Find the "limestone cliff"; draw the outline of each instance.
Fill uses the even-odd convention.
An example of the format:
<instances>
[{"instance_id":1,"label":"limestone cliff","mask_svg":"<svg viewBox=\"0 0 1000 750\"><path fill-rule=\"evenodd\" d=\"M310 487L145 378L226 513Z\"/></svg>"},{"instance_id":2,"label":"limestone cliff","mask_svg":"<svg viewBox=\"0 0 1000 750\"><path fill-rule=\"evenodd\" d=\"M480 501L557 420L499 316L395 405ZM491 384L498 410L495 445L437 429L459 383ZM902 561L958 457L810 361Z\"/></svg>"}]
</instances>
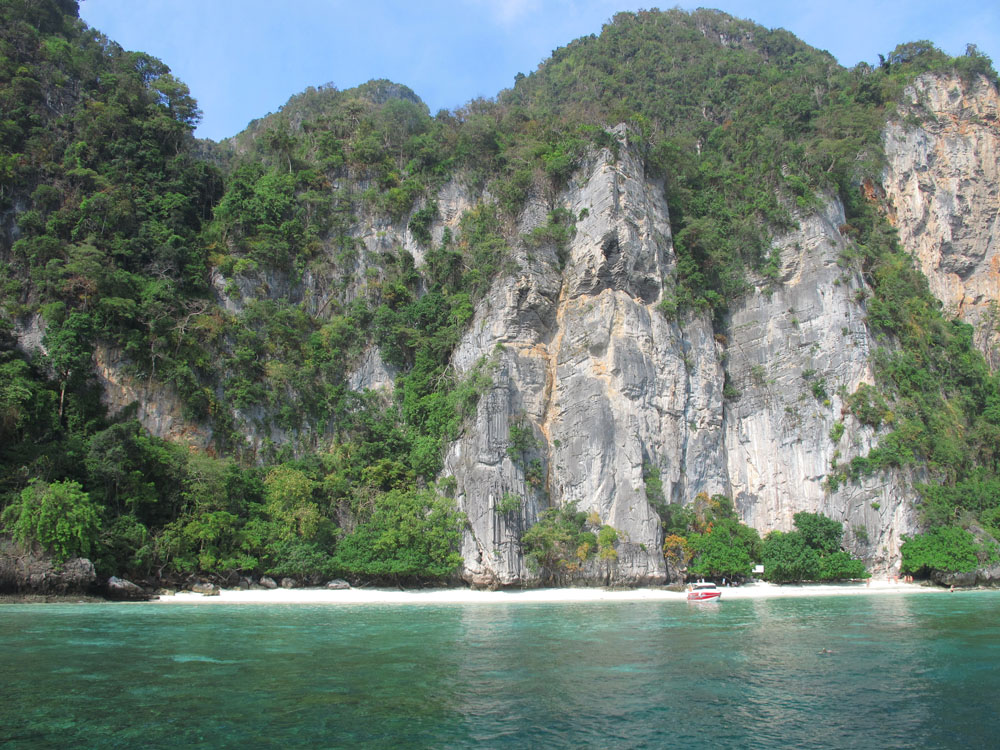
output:
<instances>
[{"instance_id":1,"label":"limestone cliff","mask_svg":"<svg viewBox=\"0 0 1000 750\"><path fill-rule=\"evenodd\" d=\"M796 211L797 228L772 239L781 259L779 278L751 278L751 290L733 304L720 330L702 312L670 320L656 308L674 287L676 264L664 186L645 174L642 160L622 126L614 130L620 148L593 150L560 193L535 195L509 233L511 261L486 295L452 360L460 373L489 360L494 383L478 404L477 413L447 452L444 475L454 477L458 504L470 520L462 545L464 579L482 585L518 585L537 580L523 556L520 538L546 507L573 504L619 531L616 562L586 565L577 575L580 581L636 584L666 582L660 517L647 499L644 476L658 474L667 502L688 503L700 492L732 496L741 519L761 532L790 529L796 511L820 512L845 524L847 544L877 573L896 567L902 536L918 530L911 473L887 472L831 487L826 478L836 466L877 446L879 435L852 416L844 399L861 384L875 382L870 359L876 344L865 322L868 285L849 259L843 207L833 195L820 196L817 207ZM885 198L904 247L914 252L945 308L977 326L977 342L997 366L995 312L1000 270L997 262L997 91L983 80L971 88L956 78L923 76L907 92L907 103L886 129ZM379 279L379 258L404 250L421 266L425 252L404 223L361 212L351 230L358 251L348 258L319 257L297 280L262 273L214 279L219 304L233 312L259 296L301 301L320 319L332 299L342 304L364 293L366 281ZM152 389L121 376L110 352L99 352L98 365L112 411L138 399L140 420L155 434L204 441L208 435L183 426L178 405L142 406L163 401ZM437 193L438 217L430 228L435 243L482 199L491 199L454 178ZM396 373L371 345L346 380L355 389L392 389ZM302 442L302 437L273 431L262 415L235 414L249 444ZM562 247L533 233L557 207L573 215L576 233ZM313 424L309 447L322 444L324 426ZM521 510L500 512L497 506L513 495ZM526 445L512 449L512 430L528 437Z\"/></svg>"},{"instance_id":2,"label":"limestone cliff","mask_svg":"<svg viewBox=\"0 0 1000 750\"><path fill-rule=\"evenodd\" d=\"M147 379L130 375L120 353L103 346L97 346L94 353L95 371L102 390L102 400L111 415L117 415L131 409L135 410L135 418L152 434L174 442L183 443L198 449L207 449L211 442L211 430L208 426L193 422L185 416L182 400L173 389L151 378Z\"/></svg>"},{"instance_id":3,"label":"limestone cliff","mask_svg":"<svg viewBox=\"0 0 1000 750\"><path fill-rule=\"evenodd\" d=\"M503 92L434 115L409 87L379 79L348 89L312 86L222 144L194 143L197 106L164 64L121 49L81 23L71 2L39 15L30 3L0 4L0 34L17 76L0 79L5 120L0 147L0 502L14 501L31 481L77 480L100 521L91 529L105 565L161 574L333 570L367 579L447 580L456 569L454 546L461 535L461 576L477 585L532 585L555 571L567 583L660 584L683 573L678 555L665 564L662 536L685 527L676 511L702 494L729 496L739 519L760 531L790 530L799 511L819 512L844 525L844 545L877 573L897 568L903 535L941 524L977 522L994 537L1000 520L1000 393L994 374L1000 367L1000 97L991 63L974 48L954 59L925 42L900 45L877 67L846 68L788 33L709 10L619 13L601 31L569 43ZM105 418L135 419L159 439L135 449ZM558 548L540 573L532 540L548 534Z\"/></svg>"},{"instance_id":4,"label":"limestone cliff","mask_svg":"<svg viewBox=\"0 0 1000 750\"><path fill-rule=\"evenodd\" d=\"M799 228L775 240L783 258L779 282L762 281L733 308L727 332L729 379L740 395L727 403L725 445L731 493L743 521L763 532L773 529L791 530L796 511L818 512L845 523L846 541L876 570L883 570L897 559L902 535L915 531L915 518L910 502L914 495L907 478L893 472L830 490L826 478L835 464L866 453L878 442L872 429L858 423L845 406L845 397L863 383L874 383L870 355L875 346L865 322L865 285L861 275L841 259L847 245L838 228L845 223L840 201L827 197L819 210L798 215Z\"/></svg>"},{"instance_id":5,"label":"limestone cliff","mask_svg":"<svg viewBox=\"0 0 1000 750\"><path fill-rule=\"evenodd\" d=\"M497 281L455 358L462 369L493 352L498 362L494 388L481 402L475 423L448 453L447 468L457 479L460 504L471 520L463 551L469 581L508 584L532 579L520 554L519 535L546 505L574 503L622 532L617 562L603 578L624 584L665 581L660 520L645 496L644 468L658 472L669 502L687 503L701 491L733 495L742 519L762 532L790 529L796 511L819 511L846 523L850 544L876 568L888 567L897 555L901 534L913 531L912 491L904 477L890 475L830 491L823 482L833 463L866 452L876 441L871 429L856 423L843 407L843 395L872 380L869 359L872 343L865 325L861 276L837 265L846 242L837 229L844 221L840 203L828 198L820 211L799 216L799 229L776 240L784 258L780 282L764 281L733 310L726 334L715 335L705 314L670 322L655 307L672 284L675 260L663 187L645 176L640 161L625 147L616 161L607 149L596 155L557 202L582 218L561 258L553 247L517 250L520 273ZM534 486L508 449L512 424L530 425L545 478ZM525 498L523 515L513 519L495 509L507 493ZM723 394L727 371L740 395L727 401ZM527 211L522 231L541 220L542 208ZM835 440L830 432L839 421L845 426Z\"/></svg>"},{"instance_id":6,"label":"limestone cliff","mask_svg":"<svg viewBox=\"0 0 1000 750\"><path fill-rule=\"evenodd\" d=\"M621 533L615 581L634 583L661 582L665 576L659 519L645 498L643 464L659 469L667 496L681 502L700 491L719 492L727 489L722 443L722 367L709 320L701 315L682 325L669 322L655 310L675 264L663 187L645 178L640 161L626 148L616 161L608 150L599 151L556 202L581 218L568 248L520 246L515 253L520 272L499 280L478 311L473 326L456 355L457 366L467 368L499 347L494 389L481 401L476 422L452 448L445 465L457 478L460 504L471 520L463 551L468 579L478 582L520 583L533 577L521 557L518 535L547 504L577 503L579 510L592 511ZM508 449L511 424L524 422L535 436L544 477L532 483ZM525 499L523 515L512 521L496 511L497 502L509 492ZM524 212L522 231L540 223L545 207L537 204Z\"/></svg>"},{"instance_id":7,"label":"limestone cliff","mask_svg":"<svg viewBox=\"0 0 1000 750\"><path fill-rule=\"evenodd\" d=\"M907 88L897 117L888 123L883 136L887 161L883 182L886 198L903 246L915 255L933 293L941 300L946 314L960 318L976 327L975 341L994 369L1000 366L1000 336L997 303L1000 298L1000 97L996 87L981 76L970 83L955 75L925 74Z\"/></svg>"}]
</instances>

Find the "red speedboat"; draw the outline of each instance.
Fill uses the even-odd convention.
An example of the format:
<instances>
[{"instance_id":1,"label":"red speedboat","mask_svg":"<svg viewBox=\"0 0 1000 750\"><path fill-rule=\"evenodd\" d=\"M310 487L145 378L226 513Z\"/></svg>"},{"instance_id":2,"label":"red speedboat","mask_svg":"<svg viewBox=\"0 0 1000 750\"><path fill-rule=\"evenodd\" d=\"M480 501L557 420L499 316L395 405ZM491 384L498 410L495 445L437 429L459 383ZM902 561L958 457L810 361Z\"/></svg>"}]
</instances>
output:
<instances>
[{"instance_id":1,"label":"red speedboat","mask_svg":"<svg viewBox=\"0 0 1000 750\"><path fill-rule=\"evenodd\" d=\"M699 583L689 584L687 588L687 601L718 601L721 596L721 592L714 583L697 582Z\"/></svg>"}]
</instances>

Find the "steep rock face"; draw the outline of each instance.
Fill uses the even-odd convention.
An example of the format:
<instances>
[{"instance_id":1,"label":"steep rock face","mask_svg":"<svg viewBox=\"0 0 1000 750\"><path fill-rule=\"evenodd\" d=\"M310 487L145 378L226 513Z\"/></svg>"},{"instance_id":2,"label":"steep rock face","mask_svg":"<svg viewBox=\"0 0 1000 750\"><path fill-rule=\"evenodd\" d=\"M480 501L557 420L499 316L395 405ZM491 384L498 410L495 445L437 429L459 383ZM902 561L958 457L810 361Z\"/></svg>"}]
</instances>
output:
<instances>
[{"instance_id":1,"label":"steep rock face","mask_svg":"<svg viewBox=\"0 0 1000 750\"><path fill-rule=\"evenodd\" d=\"M645 178L640 161L626 147L616 162L606 150L578 172L577 182L554 200L580 218L569 247L522 247L514 253L521 272L496 282L454 358L462 371L486 357L494 361L494 387L481 401L475 421L449 451L445 470L456 477L459 503L471 522L463 543L464 577L474 583L507 585L533 581L536 574L525 565L519 537L545 507L573 503L621 532L617 561L607 567L585 566L580 577L610 583L653 583L666 581L659 518L645 496L644 473L659 473L667 502L688 503L700 492L730 494L743 521L763 532L791 529L798 511L820 512L845 524L847 544L878 573L896 565L902 535L916 531L911 475L892 472L831 488L825 479L836 464L867 453L879 438L845 408L845 396L874 378L869 362L874 345L864 322L865 282L841 256L845 248L843 207L831 196L816 210L800 215L799 228L775 240L782 257L781 280L762 280L733 308L725 336L714 336L708 318L696 316L679 325L665 319L655 308L672 281L676 262L662 185ZM521 231L541 224L545 205L527 209ZM530 429L534 447L512 449L512 434ZM509 494L522 500L521 512L498 512L497 506ZM723 398L727 374L739 397Z\"/></svg>"},{"instance_id":2,"label":"steep rock face","mask_svg":"<svg viewBox=\"0 0 1000 750\"><path fill-rule=\"evenodd\" d=\"M117 351L100 345L95 348L94 357L95 371L102 388L102 401L112 416L117 415L127 408L135 407L135 416L147 431L158 437L204 449L210 446L212 435L209 427L193 422L185 417L182 400L173 389L155 380L138 378L128 374L120 355Z\"/></svg>"},{"instance_id":3,"label":"steep rock face","mask_svg":"<svg viewBox=\"0 0 1000 750\"><path fill-rule=\"evenodd\" d=\"M915 521L909 501L914 495L906 476L889 473L830 490L826 481L832 465L867 453L878 441L872 429L857 422L844 405L844 397L863 383L873 383L869 356L874 346L864 322L864 283L840 256L847 245L838 228L844 224L843 208L836 199L826 198L820 210L799 216L797 229L776 240L782 260L780 283L761 281L755 290L734 306L728 328L727 367L731 384L741 395L726 402L726 456L732 496L743 521L764 533L774 529L790 531L795 512L818 512L845 523L848 543L877 570L885 569L898 555L901 535L915 531Z\"/></svg>"},{"instance_id":4,"label":"steep rock face","mask_svg":"<svg viewBox=\"0 0 1000 750\"><path fill-rule=\"evenodd\" d=\"M522 215L511 265L518 270L496 280L453 358L457 370L466 372L487 360L494 382L461 438L449 447L444 473L455 477L458 503L470 520L462 545L464 578L480 585L524 584L538 579L525 563L520 538L546 507L572 504L618 530L617 561L585 564L577 580L613 583L662 583L667 579L659 517L646 498L644 475L659 474L667 502L688 503L701 491L733 496L741 519L762 532L790 529L796 511L820 512L845 523L848 545L878 572L896 563L902 535L916 531L912 479L904 473L888 473L831 489L825 480L834 465L866 453L879 438L846 410L843 397L874 378L868 362L874 345L864 323L865 282L842 258L844 211L833 197L798 218L799 228L775 240L781 251L780 280L758 279L753 290L734 304L723 336L715 336L706 315L668 321L656 308L673 283L676 262L663 186L645 176L641 158L630 150L620 128L621 150L595 152L561 194L533 200ZM402 222L395 225L362 213L352 231L358 246L343 284L344 261L320 258L294 283L278 277L216 281L221 303L237 312L244 298L278 295L305 302L320 318L330 299L346 302L361 293L378 256L405 250L421 265L423 251ZM211 435L183 423L178 405L164 391L125 378L113 352L98 352L97 363L112 411L138 401L140 419L154 434L206 445ZM476 203L476 194L455 181L438 193L439 218L431 228L435 243ZM392 389L395 373L372 346L347 379L352 389ZM564 247L530 238L556 205L578 217L573 238ZM258 417L245 419L247 441L262 440ZM739 396L722 394L726 379ZM501 510L514 497L521 509ZM914 230L904 243L927 237Z\"/></svg>"},{"instance_id":5,"label":"steep rock face","mask_svg":"<svg viewBox=\"0 0 1000 750\"><path fill-rule=\"evenodd\" d=\"M581 179L556 200L580 219L568 247L522 247L515 252L521 273L497 281L454 358L462 370L484 357L495 358L494 387L481 401L475 423L450 449L445 470L457 478L459 504L469 517L471 529L464 539L465 577L473 582L507 584L530 581L534 576L522 558L518 536L546 506L573 503L619 530L618 560L602 575L589 570L588 577L623 583L657 583L666 580L659 518L645 497L643 464L659 471L667 497L684 501L700 491L721 492L728 490L722 453L722 371L709 320L699 316L683 326L668 322L654 309L675 264L663 187L646 178L639 160L626 147L617 161L605 150L577 174ZM521 454L510 450L512 427L530 430L535 447ZM521 513L498 513L497 504L510 493L522 499ZM542 205L526 210L522 230L538 225L545 212Z\"/></svg>"},{"instance_id":6,"label":"steep rock face","mask_svg":"<svg viewBox=\"0 0 1000 750\"><path fill-rule=\"evenodd\" d=\"M980 76L971 86L955 75L925 74L906 89L899 116L888 123L883 136L888 163L882 184L903 246L914 253L935 295L943 302L945 314L961 318L976 327L975 341L994 369L1000 366L1000 317L995 306L1000 297L1000 100L996 87Z\"/></svg>"}]
</instances>

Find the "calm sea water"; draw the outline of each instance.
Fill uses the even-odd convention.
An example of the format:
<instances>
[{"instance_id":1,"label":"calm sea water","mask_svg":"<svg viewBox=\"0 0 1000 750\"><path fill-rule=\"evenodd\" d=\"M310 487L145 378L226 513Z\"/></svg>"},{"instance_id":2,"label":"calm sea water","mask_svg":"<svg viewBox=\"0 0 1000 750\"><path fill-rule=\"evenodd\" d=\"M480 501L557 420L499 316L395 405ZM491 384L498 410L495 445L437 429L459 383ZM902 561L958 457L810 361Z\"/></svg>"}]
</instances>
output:
<instances>
[{"instance_id":1,"label":"calm sea water","mask_svg":"<svg viewBox=\"0 0 1000 750\"><path fill-rule=\"evenodd\" d=\"M0 607L0 746L15 748L225 748L373 747L384 748L775 748L985 748L1000 743L1000 592L963 592L952 595L840 597L689 604L682 602L352 606L256 605L168 606L152 604L8 605Z\"/></svg>"}]
</instances>

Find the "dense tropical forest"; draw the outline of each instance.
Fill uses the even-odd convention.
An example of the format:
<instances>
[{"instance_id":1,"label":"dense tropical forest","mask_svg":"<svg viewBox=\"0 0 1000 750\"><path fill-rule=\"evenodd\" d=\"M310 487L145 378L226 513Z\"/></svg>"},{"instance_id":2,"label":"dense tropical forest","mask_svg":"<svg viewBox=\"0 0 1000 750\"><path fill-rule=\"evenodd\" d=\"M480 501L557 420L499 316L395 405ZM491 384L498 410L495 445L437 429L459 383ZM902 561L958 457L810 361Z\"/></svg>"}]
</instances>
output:
<instances>
[{"instance_id":1,"label":"dense tropical forest","mask_svg":"<svg viewBox=\"0 0 1000 750\"><path fill-rule=\"evenodd\" d=\"M40 544L58 560L89 556L102 574L177 581L196 575L230 579L245 574L410 581L447 580L457 570L464 519L455 506L453 482L441 477L443 455L492 379L488 357L466 377L449 367L453 352L490 284L510 264L513 243L566 243L576 220L554 198L593 149L620 147L608 129L624 122L650 173L663 178L679 264L676 291L659 306L668 319L707 313L724 335L729 305L748 290L750 277L777 280L778 260L769 237L794 225L792 211L835 193L846 207L851 249L841 262L859 269L870 287L867 326L886 343L875 355L877 384L848 395L853 415L885 433L870 454L830 468L831 488L889 468L918 465L927 469L920 510L928 531L903 547L905 570L970 570L989 556L982 533L1000 537L1000 382L973 346L970 326L946 319L876 204L863 191L882 170L881 130L907 82L929 70L997 80L989 60L974 48L953 59L924 41L899 46L875 66L845 67L790 35L711 11L622 13L597 34L574 41L499 95L434 115L406 86L376 80L350 90L311 88L223 144L196 141L197 103L161 60L126 50L80 22L74 0L1 0L0 5L0 499L4 527L18 542ZM760 537L739 522L728 498L689 498L686 506L668 504L650 474L646 495L662 517L667 560L683 561L691 575L744 576L761 560L774 581L862 577L864 566L841 550L841 526L815 514L798 514L795 531ZM569 508L552 508L522 537L527 559L553 581L591 555L613 561L616 530ZM134 408L110 415L102 401L97 366L114 358L129 378L176 396L185 419L211 436L202 450L154 437L141 428ZM422 266L401 248L387 249L374 265L359 260L358 217L407 228L425 250ZM480 198L437 243L431 237L438 190L456 178ZM351 389L348 378L374 342L396 377L392 395ZM519 237L514 223L530 194L550 196L548 222Z\"/></svg>"}]
</instances>

